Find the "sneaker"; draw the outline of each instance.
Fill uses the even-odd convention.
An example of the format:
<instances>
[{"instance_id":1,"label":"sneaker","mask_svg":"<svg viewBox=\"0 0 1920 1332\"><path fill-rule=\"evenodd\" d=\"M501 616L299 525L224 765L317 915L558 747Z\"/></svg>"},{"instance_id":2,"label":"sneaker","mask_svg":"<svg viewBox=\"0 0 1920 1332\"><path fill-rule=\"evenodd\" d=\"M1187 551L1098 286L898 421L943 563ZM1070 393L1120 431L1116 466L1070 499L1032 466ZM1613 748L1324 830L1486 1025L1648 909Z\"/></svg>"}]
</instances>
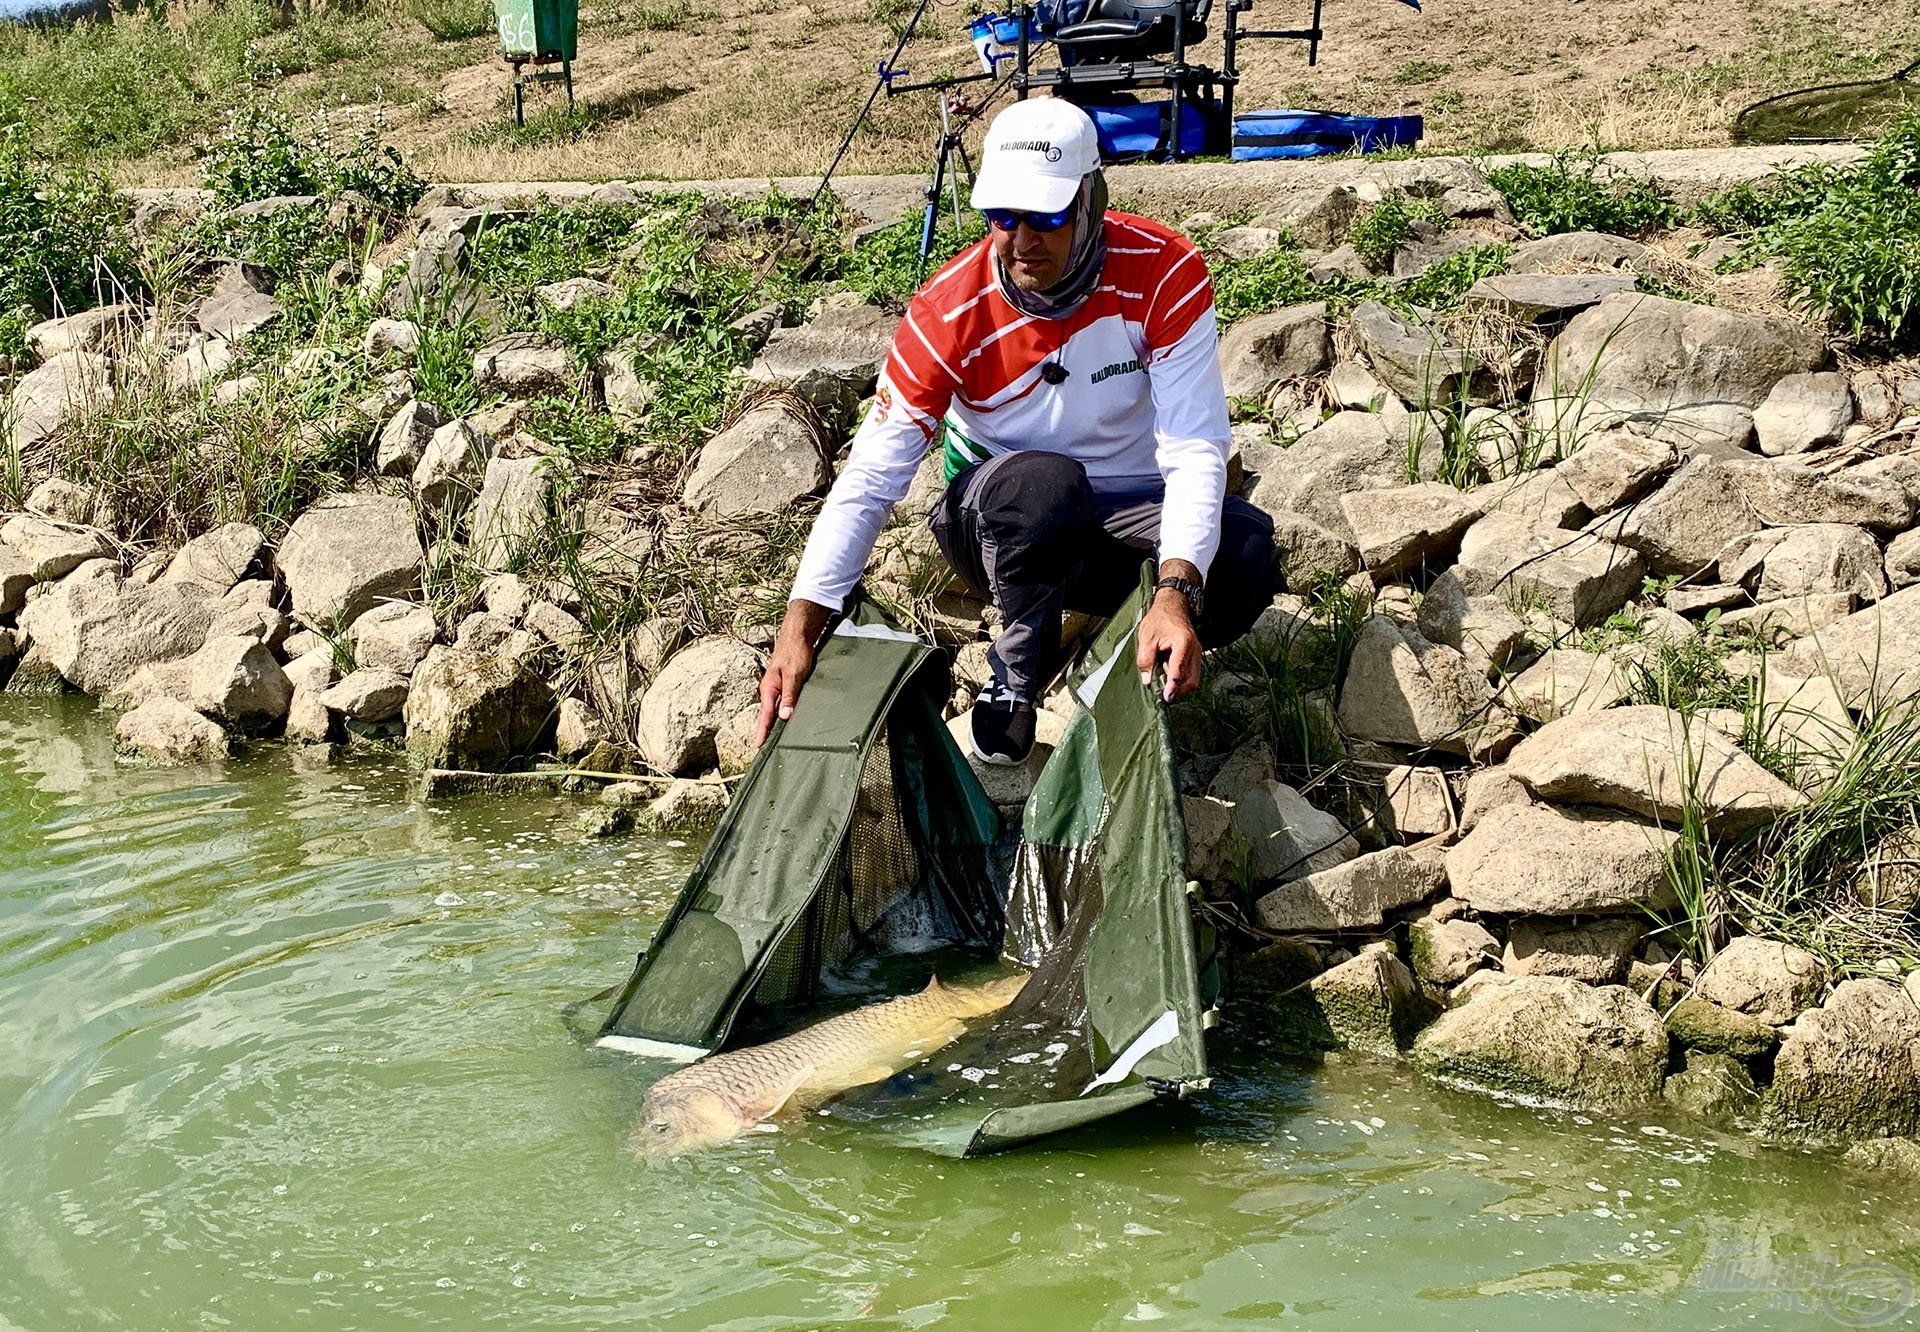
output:
<instances>
[{"instance_id":1,"label":"sneaker","mask_svg":"<svg viewBox=\"0 0 1920 1332\"><path fill-rule=\"evenodd\" d=\"M968 745L973 757L984 763L1000 766L1018 766L1032 752L1036 730L1036 711L1035 706L992 681L980 691L969 715Z\"/></svg>"}]
</instances>

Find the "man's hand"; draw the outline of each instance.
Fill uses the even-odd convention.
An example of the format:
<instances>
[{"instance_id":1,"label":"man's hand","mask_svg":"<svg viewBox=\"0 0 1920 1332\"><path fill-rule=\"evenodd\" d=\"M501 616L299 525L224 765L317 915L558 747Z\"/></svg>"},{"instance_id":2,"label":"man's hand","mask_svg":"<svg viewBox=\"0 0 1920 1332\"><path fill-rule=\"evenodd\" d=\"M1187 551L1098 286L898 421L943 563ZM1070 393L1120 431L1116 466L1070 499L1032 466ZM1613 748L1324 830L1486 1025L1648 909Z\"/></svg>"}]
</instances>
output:
<instances>
[{"instance_id":1,"label":"man's hand","mask_svg":"<svg viewBox=\"0 0 1920 1332\"><path fill-rule=\"evenodd\" d=\"M783 720L790 717L801 689L814 666L816 644L831 614L830 608L797 598L789 603L759 689L761 706L755 745L764 744L776 717Z\"/></svg>"},{"instance_id":2,"label":"man's hand","mask_svg":"<svg viewBox=\"0 0 1920 1332\"><path fill-rule=\"evenodd\" d=\"M1175 589L1158 589L1138 631L1136 664L1144 684L1151 686L1154 666L1164 660L1165 685L1162 699L1169 702L1196 689L1200 681L1202 648L1186 597ZM1175 576L1199 583L1199 571L1185 561L1168 561L1161 569L1162 576Z\"/></svg>"}]
</instances>

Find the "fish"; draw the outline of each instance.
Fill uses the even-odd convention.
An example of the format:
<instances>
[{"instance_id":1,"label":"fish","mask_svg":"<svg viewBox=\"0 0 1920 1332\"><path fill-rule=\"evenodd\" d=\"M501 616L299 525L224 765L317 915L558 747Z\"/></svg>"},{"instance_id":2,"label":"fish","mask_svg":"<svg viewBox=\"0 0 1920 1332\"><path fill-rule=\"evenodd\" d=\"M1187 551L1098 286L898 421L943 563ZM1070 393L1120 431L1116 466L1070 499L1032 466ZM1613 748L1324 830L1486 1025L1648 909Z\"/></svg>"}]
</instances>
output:
<instances>
[{"instance_id":1,"label":"fish","mask_svg":"<svg viewBox=\"0 0 1920 1332\"><path fill-rule=\"evenodd\" d=\"M629 1146L641 1160L658 1160L708 1148L742 1136L786 1107L812 1108L847 1090L888 1078L964 1034L966 1020L996 1012L1012 1002L1029 978L1022 972L975 986L943 984L936 975L924 990L841 1013L767 1044L711 1055L661 1078L648 1091Z\"/></svg>"}]
</instances>

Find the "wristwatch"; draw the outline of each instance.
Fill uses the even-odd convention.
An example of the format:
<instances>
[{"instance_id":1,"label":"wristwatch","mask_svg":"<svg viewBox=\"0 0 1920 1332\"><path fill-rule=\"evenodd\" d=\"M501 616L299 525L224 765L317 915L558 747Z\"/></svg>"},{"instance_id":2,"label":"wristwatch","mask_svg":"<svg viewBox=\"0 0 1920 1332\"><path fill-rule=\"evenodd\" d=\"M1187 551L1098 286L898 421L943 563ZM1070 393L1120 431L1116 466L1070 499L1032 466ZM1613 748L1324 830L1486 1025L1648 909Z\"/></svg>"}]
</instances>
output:
<instances>
[{"instance_id":1,"label":"wristwatch","mask_svg":"<svg viewBox=\"0 0 1920 1332\"><path fill-rule=\"evenodd\" d=\"M1155 590L1170 589L1177 591L1185 598L1188 604L1191 618L1197 623L1201 619L1204 597L1203 587L1199 583L1175 576L1161 578L1155 585Z\"/></svg>"}]
</instances>

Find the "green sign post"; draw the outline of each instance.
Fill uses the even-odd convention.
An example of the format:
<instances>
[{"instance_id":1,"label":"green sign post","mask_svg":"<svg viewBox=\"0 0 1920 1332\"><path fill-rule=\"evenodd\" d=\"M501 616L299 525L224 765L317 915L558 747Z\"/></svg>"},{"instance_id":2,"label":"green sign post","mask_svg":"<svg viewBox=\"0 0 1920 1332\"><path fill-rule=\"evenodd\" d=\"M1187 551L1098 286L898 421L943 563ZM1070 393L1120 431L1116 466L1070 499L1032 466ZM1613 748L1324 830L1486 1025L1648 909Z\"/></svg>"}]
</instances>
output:
<instances>
[{"instance_id":1,"label":"green sign post","mask_svg":"<svg viewBox=\"0 0 1920 1332\"><path fill-rule=\"evenodd\" d=\"M524 84L529 77L538 82L564 80L570 113L574 105L570 63L577 56L578 0L492 0L504 59L512 66L515 123L524 124ZM558 73L540 67L557 63L562 67ZM528 65L536 67L530 76L525 72Z\"/></svg>"}]
</instances>

